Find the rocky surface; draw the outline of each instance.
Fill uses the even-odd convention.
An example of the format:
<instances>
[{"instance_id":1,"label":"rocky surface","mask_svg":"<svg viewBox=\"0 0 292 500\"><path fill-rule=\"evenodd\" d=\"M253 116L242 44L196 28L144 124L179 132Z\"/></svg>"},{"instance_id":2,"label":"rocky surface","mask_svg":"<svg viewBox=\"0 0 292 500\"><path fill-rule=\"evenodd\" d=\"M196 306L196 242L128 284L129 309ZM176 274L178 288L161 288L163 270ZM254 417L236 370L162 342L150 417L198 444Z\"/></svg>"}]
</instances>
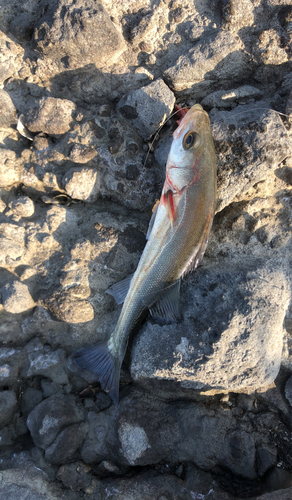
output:
<instances>
[{"instance_id":1,"label":"rocky surface","mask_svg":"<svg viewBox=\"0 0 292 500\"><path fill-rule=\"evenodd\" d=\"M101 498L147 500L202 499L231 500L238 498L265 500L290 499L292 474L292 338L291 271L292 140L291 136L292 90L292 5L279 0L228 0L221 2L178 0L139 0L111 1L31 0L25 3L5 0L1 7L0 34L0 497L40 500ZM100 388L96 375L79 369L71 357L78 348L108 337L115 327L120 311L106 289L134 272L142 252L153 205L159 197L165 174L165 164L176 123L174 104L188 107L199 101L210 115L218 168L218 208L204 258L198 269L184 279L181 289L181 319L172 325L146 317L131 339L122 369L119 407Z\"/></svg>"}]
</instances>

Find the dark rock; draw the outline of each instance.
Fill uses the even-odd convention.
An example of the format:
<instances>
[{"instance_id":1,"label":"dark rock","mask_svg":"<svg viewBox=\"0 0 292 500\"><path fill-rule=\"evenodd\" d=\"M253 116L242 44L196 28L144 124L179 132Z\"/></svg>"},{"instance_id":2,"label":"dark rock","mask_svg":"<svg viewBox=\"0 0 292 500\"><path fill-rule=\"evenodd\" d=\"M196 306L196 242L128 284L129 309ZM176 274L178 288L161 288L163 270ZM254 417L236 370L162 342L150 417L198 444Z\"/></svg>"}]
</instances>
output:
<instances>
[{"instance_id":1,"label":"dark rock","mask_svg":"<svg viewBox=\"0 0 292 500\"><path fill-rule=\"evenodd\" d=\"M14 18L10 24L9 29L12 34L20 41L30 41L32 37L34 29L34 19L32 15L28 13L21 13Z\"/></svg>"},{"instance_id":2,"label":"dark rock","mask_svg":"<svg viewBox=\"0 0 292 500\"><path fill-rule=\"evenodd\" d=\"M58 135L63 134L69 130L72 122L72 117L76 107L74 103L66 99L58 99L51 97L45 97L39 100L37 105L28 112L25 118L26 125L31 132L43 132L52 135Z\"/></svg>"},{"instance_id":3,"label":"dark rock","mask_svg":"<svg viewBox=\"0 0 292 500\"><path fill-rule=\"evenodd\" d=\"M52 443L61 430L73 424L81 422L84 417L84 411L81 405L76 403L74 396L65 396L57 394L45 400L35 407L33 411L28 415L27 424L35 444L40 448L46 450Z\"/></svg>"},{"instance_id":4,"label":"dark rock","mask_svg":"<svg viewBox=\"0 0 292 500\"><path fill-rule=\"evenodd\" d=\"M13 386L18 380L20 370L24 363L25 359L25 353L23 350L4 347L0 349L0 386Z\"/></svg>"},{"instance_id":5,"label":"dark rock","mask_svg":"<svg viewBox=\"0 0 292 500\"><path fill-rule=\"evenodd\" d=\"M285 387L285 396L289 402L289 403L292 407L292 376L290 376L290 377L287 381Z\"/></svg>"},{"instance_id":6,"label":"dark rock","mask_svg":"<svg viewBox=\"0 0 292 500\"><path fill-rule=\"evenodd\" d=\"M90 485L92 478L90 473L91 468L80 461L70 464L62 465L56 474L56 478L63 483L66 487L72 489L70 490L77 491L84 490Z\"/></svg>"},{"instance_id":7,"label":"dark rock","mask_svg":"<svg viewBox=\"0 0 292 500\"><path fill-rule=\"evenodd\" d=\"M41 382L41 386L43 393L44 398L48 398L54 394L62 392L59 386L53 382L49 381L51 380L42 379Z\"/></svg>"},{"instance_id":8,"label":"dark rock","mask_svg":"<svg viewBox=\"0 0 292 500\"><path fill-rule=\"evenodd\" d=\"M93 64L99 67L113 63L124 50L125 46L124 40L111 21L110 17L104 9L101 3L95 0L89 0L85 6L82 0L79 0L69 3L65 0L60 0L52 5L48 12L40 21L35 29L34 38L37 48L41 53L54 59L60 59L68 58L68 65L73 69Z\"/></svg>"},{"instance_id":9,"label":"dark rock","mask_svg":"<svg viewBox=\"0 0 292 500\"><path fill-rule=\"evenodd\" d=\"M42 392L32 387L28 387L23 394L21 401L21 409L22 413L27 415L27 414L31 412L35 406L36 406L42 401L43 397Z\"/></svg>"},{"instance_id":10,"label":"dark rock","mask_svg":"<svg viewBox=\"0 0 292 500\"><path fill-rule=\"evenodd\" d=\"M17 399L14 391L10 390L8 390L0 392L0 428L1 428L8 424L12 418L16 409L17 405Z\"/></svg>"},{"instance_id":11,"label":"dark rock","mask_svg":"<svg viewBox=\"0 0 292 500\"><path fill-rule=\"evenodd\" d=\"M9 94L4 90L0 90L0 128L4 127L11 127L11 125L13 125L17 123L17 115L15 107L11 98Z\"/></svg>"},{"instance_id":12,"label":"dark rock","mask_svg":"<svg viewBox=\"0 0 292 500\"><path fill-rule=\"evenodd\" d=\"M77 458L76 456L76 452L81 445L86 435L88 428L87 424L83 423L80 423L67 427L59 433L53 443L46 449L45 453L45 457L47 461L53 464L60 464L64 463L69 462Z\"/></svg>"},{"instance_id":13,"label":"dark rock","mask_svg":"<svg viewBox=\"0 0 292 500\"><path fill-rule=\"evenodd\" d=\"M277 452L276 448L274 448L261 446L257 448L257 470L259 475L262 476L266 473L266 471L276 465L277 461Z\"/></svg>"},{"instance_id":14,"label":"dark rock","mask_svg":"<svg viewBox=\"0 0 292 500\"><path fill-rule=\"evenodd\" d=\"M153 135L170 115L173 109L175 99L174 95L164 82L164 81L160 79L138 90L133 91L121 99L118 105L118 109L124 117L130 121L144 139L147 140Z\"/></svg>"},{"instance_id":15,"label":"dark rock","mask_svg":"<svg viewBox=\"0 0 292 500\"><path fill-rule=\"evenodd\" d=\"M113 418L115 411L112 406L109 410L102 411L97 414L94 412L88 412L87 422L89 429L86 437L80 452L83 460L87 463L98 463L104 460L108 459L109 453L107 443L108 434L112 433L113 422Z\"/></svg>"}]
</instances>

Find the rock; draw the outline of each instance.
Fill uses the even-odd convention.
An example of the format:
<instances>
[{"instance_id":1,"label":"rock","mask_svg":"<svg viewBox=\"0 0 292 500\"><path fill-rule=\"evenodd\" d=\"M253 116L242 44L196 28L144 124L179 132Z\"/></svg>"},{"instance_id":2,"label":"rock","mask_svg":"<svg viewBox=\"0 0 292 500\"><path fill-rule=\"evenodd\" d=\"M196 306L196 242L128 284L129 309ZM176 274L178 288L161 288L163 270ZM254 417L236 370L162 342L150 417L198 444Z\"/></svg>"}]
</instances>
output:
<instances>
[{"instance_id":1,"label":"rock","mask_svg":"<svg viewBox=\"0 0 292 500\"><path fill-rule=\"evenodd\" d=\"M0 128L4 127L11 127L11 125L15 125L17 121L17 114L13 102L11 98L7 92L3 90L0 90Z\"/></svg>"},{"instance_id":2,"label":"rock","mask_svg":"<svg viewBox=\"0 0 292 500\"><path fill-rule=\"evenodd\" d=\"M97 155L97 151L91 148L86 147L79 144L74 144L69 156L69 159L75 163L79 163L84 164L82 163L87 163L91 160Z\"/></svg>"},{"instance_id":3,"label":"rock","mask_svg":"<svg viewBox=\"0 0 292 500\"><path fill-rule=\"evenodd\" d=\"M281 361L283 338L283 321L289 298L284 271L276 262L261 263L257 260L252 264L250 260L241 266L237 260L234 268L228 259L219 265L199 269L189 278L187 291L182 301L184 305L183 322L178 325L159 326L148 322L135 340L132 355L131 372L134 380L149 387L161 380L171 380L177 383L175 387L198 389L205 391L248 391L271 384L279 372ZM215 317L210 317L210 311L216 311Z\"/></svg>"},{"instance_id":4,"label":"rock","mask_svg":"<svg viewBox=\"0 0 292 500\"><path fill-rule=\"evenodd\" d=\"M110 435L112 431L113 421L115 411L112 407L107 410L102 411L97 414L90 411L87 416L88 432L80 451L81 456L85 463L99 463L103 460L107 460L109 457L107 442L108 435Z\"/></svg>"},{"instance_id":5,"label":"rock","mask_svg":"<svg viewBox=\"0 0 292 500\"><path fill-rule=\"evenodd\" d=\"M34 108L30 109L25 118L26 125L31 132L42 132L51 135L58 135L63 134L69 130L72 122L72 117L76 107L74 103L66 99L58 99L50 97L41 98L38 103Z\"/></svg>"},{"instance_id":6,"label":"rock","mask_svg":"<svg viewBox=\"0 0 292 500\"><path fill-rule=\"evenodd\" d=\"M243 50L243 45L241 41L238 37L234 37L230 32L221 31L221 32L213 34L198 43L185 55L180 56L175 65L166 70L164 74L165 79L173 90L178 92L183 91L191 92L195 98L197 92L199 96L210 89L214 82L237 78L245 72L248 72L248 63L249 57Z\"/></svg>"},{"instance_id":7,"label":"rock","mask_svg":"<svg viewBox=\"0 0 292 500\"><path fill-rule=\"evenodd\" d=\"M8 284L1 288L2 300L3 306L6 311L14 314L18 314L27 311L31 309L36 305L30 294L28 287L23 283L16 281Z\"/></svg>"},{"instance_id":8,"label":"rock","mask_svg":"<svg viewBox=\"0 0 292 500\"><path fill-rule=\"evenodd\" d=\"M34 213L35 210L34 203L29 197L25 196L21 196L9 203L9 205L8 205L10 209L6 214L8 216L12 217L13 220L17 221L21 219L23 217L31 217Z\"/></svg>"},{"instance_id":9,"label":"rock","mask_svg":"<svg viewBox=\"0 0 292 500\"><path fill-rule=\"evenodd\" d=\"M95 202L99 195L100 189L100 176L98 171L94 169L82 167L76 167L68 171L64 177L63 182L64 188L67 194L72 198L84 201L91 203Z\"/></svg>"},{"instance_id":10,"label":"rock","mask_svg":"<svg viewBox=\"0 0 292 500\"><path fill-rule=\"evenodd\" d=\"M86 65L93 64L99 68L113 63L125 49L125 42L101 4L95 0L88 1L85 8L83 1L79 0L72 2L68 2L65 0L59 0L56 5L52 5L46 14L39 22L35 30L34 39L38 51L52 59L69 59L69 66L73 69L83 67Z\"/></svg>"},{"instance_id":11,"label":"rock","mask_svg":"<svg viewBox=\"0 0 292 500\"><path fill-rule=\"evenodd\" d=\"M222 90L217 91L212 93L207 96L202 100L201 104L204 108L206 106L211 108L215 107L228 108L235 102L239 102L239 104L243 104L253 98L261 96L262 92L258 89L249 85L245 85L228 91Z\"/></svg>"},{"instance_id":12,"label":"rock","mask_svg":"<svg viewBox=\"0 0 292 500\"><path fill-rule=\"evenodd\" d=\"M255 45L254 50L255 55L260 58L262 62L266 64L279 65L284 63L288 61L287 53L284 48L281 47L281 40L279 34L273 29L263 31L259 37L258 43Z\"/></svg>"},{"instance_id":13,"label":"rock","mask_svg":"<svg viewBox=\"0 0 292 500\"><path fill-rule=\"evenodd\" d=\"M16 160L16 154L14 151L7 149L2 149L1 147L0 154L0 187L8 187L19 182L21 174L22 167Z\"/></svg>"},{"instance_id":14,"label":"rock","mask_svg":"<svg viewBox=\"0 0 292 500\"><path fill-rule=\"evenodd\" d=\"M134 126L142 137L147 141L153 135L170 115L173 109L175 101L175 96L163 81L162 78L148 85L130 93L121 99L117 108L125 118L127 118Z\"/></svg>"},{"instance_id":15,"label":"rock","mask_svg":"<svg viewBox=\"0 0 292 500\"><path fill-rule=\"evenodd\" d=\"M22 413L28 415L33 409L36 406L42 401L43 397L42 392L32 387L28 387L25 391L22 396L21 403L21 407Z\"/></svg>"},{"instance_id":16,"label":"rock","mask_svg":"<svg viewBox=\"0 0 292 500\"><path fill-rule=\"evenodd\" d=\"M37 375L40 375L48 377L55 383L60 384L68 384L68 378L65 367L66 356L63 349L57 349L56 351L52 352L48 346L43 347L41 344L41 347L34 350L28 353L28 357L29 365L27 369L23 374L24 376L29 377Z\"/></svg>"},{"instance_id":17,"label":"rock","mask_svg":"<svg viewBox=\"0 0 292 500\"><path fill-rule=\"evenodd\" d=\"M241 28L253 25L254 21L254 7L253 3L249 0L228 0L224 3L222 15L226 23L226 27L232 30L237 30Z\"/></svg>"},{"instance_id":18,"label":"rock","mask_svg":"<svg viewBox=\"0 0 292 500\"><path fill-rule=\"evenodd\" d=\"M31 13L26 13L22 12L22 13L18 15L14 18L10 24L9 29L12 34L21 42L26 41L30 41L32 37L34 29L34 18Z\"/></svg>"},{"instance_id":19,"label":"rock","mask_svg":"<svg viewBox=\"0 0 292 500\"><path fill-rule=\"evenodd\" d=\"M17 407L17 399L14 391L10 390L8 390L0 392L0 428L2 428L9 423L12 418Z\"/></svg>"},{"instance_id":20,"label":"rock","mask_svg":"<svg viewBox=\"0 0 292 500\"><path fill-rule=\"evenodd\" d=\"M12 386L18 382L19 372L24 363L25 358L25 354L21 349L8 348L2 347L4 348L0 348L0 386Z\"/></svg>"},{"instance_id":21,"label":"rock","mask_svg":"<svg viewBox=\"0 0 292 500\"><path fill-rule=\"evenodd\" d=\"M80 404L77 404L73 395L67 396L56 394L38 404L28 416L27 425L35 444L41 449L46 450L54 441L60 431L69 426L76 423L82 422L84 415L84 411Z\"/></svg>"},{"instance_id":22,"label":"rock","mask_svg":"<svg viewBox=\"0 0 292 500\"><path fill-rule=\"evenodd\" d=\"M275 169L285 158L291 154L291 145L285 128L281 119L277 113L269 109L269 105L262 100L255 105L251 104L237 107L230 112L222 111L214 114L212 118L212 132L215 143L217 165L218 169L217 177L218 187L217 210L221 210L232 201L238 192L244 193L253 185L265 178L268 172Z\"/></svg>"},{"instance_id":23,"label":"rock","mask_svg":"<svg viewBox=\"0 0 292 500\"><path fill-rule=\"evenodd\" d=\"M260 496L256 497L256 499L255 500L291 500L292 488L291 486L290 488L284 489L279 490L268 493L266 493Z\"/></svg>"},{"instance_id":24,"label":"rock","mask_svg":"<svg viewBox=\"0 0 292 500\"><path fill-rule=\"evenodd\" d=\"M289 402L289 403L292 407L292 376L290 376L290 377L287 381L285 387L285 396Z\"/></svg>"},{"instance_id":25,"label":"rock","mask_svg":"<svg viewBox=\"0 0 292 500\"><path fill-rule=\"evenodd\" d=\"M56 478L63 483L66 487L72 489L70 490L76 491L85 490L90 485L92 480L92 475L89 473L91 468L80 461L78 461L71 464L62 465L56 474Z\"/></svg>"},{"instance_id":26,"label":"rock","mask_svg":"<svg viewBox=\"0 0 292 500\"><path fill-rule=\"evenodd\" d=\"M47 461L53 464L60 464L68 462L73 460L76 456L77 449L80 447L86 435L88 428L85 423L80 423L67 427L59 433L53 443L46 449L45 453L45 457Z\"/></svg>"}]
</instances>

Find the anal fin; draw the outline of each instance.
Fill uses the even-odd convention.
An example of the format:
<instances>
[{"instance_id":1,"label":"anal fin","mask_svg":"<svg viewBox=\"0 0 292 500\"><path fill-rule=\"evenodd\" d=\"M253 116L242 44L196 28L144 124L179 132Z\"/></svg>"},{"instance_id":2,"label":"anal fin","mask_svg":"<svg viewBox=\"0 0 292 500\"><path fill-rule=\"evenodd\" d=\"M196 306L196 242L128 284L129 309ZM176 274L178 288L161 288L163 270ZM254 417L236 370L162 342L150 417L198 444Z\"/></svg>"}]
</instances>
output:
<instances>
[{"instance_id":1,"label":"anal fin","mask_svg":"<svg viewBox=\"0 0 292 500\"><path fill-rule=\"evenodd\" d=\"M158 301L149 308L150 313L152 317L165 319L168 321L172 321L180 319L179 306L180 282L179 280L166 289L162 296L158 300Z\"/></svg>"},{"instance_id":2,"label":"anal fin","mask_svg":"<svg viewBox=\"0 0 292 500\"><path fill-rule=\"evenodd\" d=\"M133 273L121 281L115 284L108 288L105 293L112 295L116 301L117 304L119 305L123 303L125 299L131 284L132 279L134 275L134 273Z\"/></svg>"}]
</instances>

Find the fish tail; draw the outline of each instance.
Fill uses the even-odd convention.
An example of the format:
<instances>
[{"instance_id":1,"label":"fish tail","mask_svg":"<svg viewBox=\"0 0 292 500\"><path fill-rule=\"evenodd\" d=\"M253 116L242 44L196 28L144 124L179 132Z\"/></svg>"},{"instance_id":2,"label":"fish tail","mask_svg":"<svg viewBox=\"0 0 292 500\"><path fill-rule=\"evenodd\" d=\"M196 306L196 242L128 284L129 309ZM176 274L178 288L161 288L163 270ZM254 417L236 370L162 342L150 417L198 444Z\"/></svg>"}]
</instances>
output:
<instances>
[{"instance_id":1,"label":"fish tail","mask_svg":"<svg viewBox=\"0 0 292 500\"><path fill-rule=\"evenodd\" d=\"M107 392L117 406L119 399L119 383L121 366L121 362L120 358L114 356L109 349L107 342L101 342L97 344L85 347L77 351L74 355L74 359L78 366L89 371L93 372L98 375L100 384L103 391Z\"/></svg>"}]
</instances>

